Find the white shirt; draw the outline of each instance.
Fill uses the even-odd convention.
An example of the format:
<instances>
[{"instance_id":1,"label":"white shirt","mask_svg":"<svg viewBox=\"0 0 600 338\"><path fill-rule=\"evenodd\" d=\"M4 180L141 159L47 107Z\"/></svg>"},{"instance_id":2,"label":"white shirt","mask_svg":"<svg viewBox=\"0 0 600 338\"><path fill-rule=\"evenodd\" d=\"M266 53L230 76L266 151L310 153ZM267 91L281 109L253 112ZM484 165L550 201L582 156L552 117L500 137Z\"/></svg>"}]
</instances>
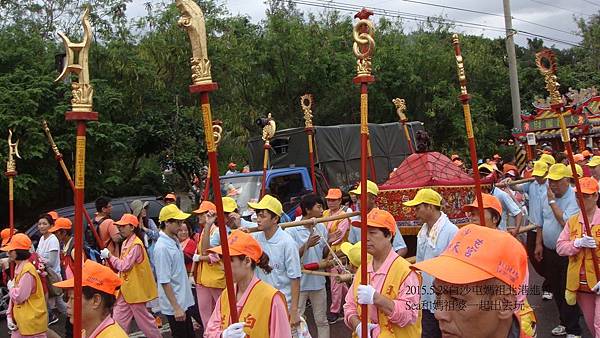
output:
<instances>
[{"instance_id":1,"label":"white shirt","mask_svg":"<svg viewBox=\"0 0 600 338\"><path fill-rule=\"evenodd\" d=\"M60 246L59 242L57 238L54 234L50 234L47 239L42 236L40 238L36 252L39 256L43 257L47 262L45 265L46 267L51 269L55 272L60 275L61 271L60 266L60 261L58 258L59 256ZM51 252L55 252L53 260L51 257Z\"/></svg>"}]
</instances>

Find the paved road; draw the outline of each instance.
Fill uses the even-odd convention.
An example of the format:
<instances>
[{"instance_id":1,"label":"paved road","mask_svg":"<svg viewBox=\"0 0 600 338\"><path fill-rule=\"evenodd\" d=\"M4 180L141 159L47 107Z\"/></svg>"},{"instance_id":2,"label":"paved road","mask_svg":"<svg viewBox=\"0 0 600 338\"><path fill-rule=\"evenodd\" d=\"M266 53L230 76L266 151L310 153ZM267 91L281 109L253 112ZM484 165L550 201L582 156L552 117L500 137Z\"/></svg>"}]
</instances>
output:
<instances>
[{"instance_id":1,"label":"paved road","mask_svg":"<svg viewBox=\"0 0 600 338\"><path fill-rule=\"evenodd\" d=\"M538 320L538 338L553 337L550 332L558 323L558 315L554 301L543 301L540 295L531 295L527 298L534 309ZM351 331L345 326L342 320L331 326L331 338L346 338L351 337ZM530 286L532 289L541 288L541 279L530 266ZM310 309L308 309L307 317L312 337L317 337L316 330ZM0 338L9 337L5 321L3 317L0 323ZM64 333L64 319L58 323L50 327L57 332L62 337ZM583 318L581 318L581 324L584 329L583 337L589 338L593 337L586 328ZM162 327L163 338L171 338L168 328L168 324ZM144 337L140 332L133 332L129 337ZM201 337L201 333L197 331L196 337ZM131 331L136 331L135 326Z\"/></svg>"}]
</instances>

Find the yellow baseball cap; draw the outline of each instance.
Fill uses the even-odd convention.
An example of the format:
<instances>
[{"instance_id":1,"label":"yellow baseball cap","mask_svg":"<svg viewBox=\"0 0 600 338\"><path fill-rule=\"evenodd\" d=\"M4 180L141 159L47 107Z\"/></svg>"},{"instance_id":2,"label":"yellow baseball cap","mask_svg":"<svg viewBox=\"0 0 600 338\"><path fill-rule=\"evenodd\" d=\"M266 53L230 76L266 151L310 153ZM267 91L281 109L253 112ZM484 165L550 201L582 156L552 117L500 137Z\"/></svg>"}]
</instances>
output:
<instances>
[{"instance_id":1,"label":"yellow baseball cap","mask_svg":"<svg viewBox=\"0 0 600 338\"><path fill-rule=\"evenodd\" d=\"M580 164L575 164L576 170L576 171L578 178L582 178L584 175L583 169ZM571 178L572 176L572 172L570 166L568 168L571 173Z\"/></svg>"},{"instance_id":2,"label":"yellow baseball cap","mask_svg":"<svg viewBox=\"0 0 600 338\"><path fill-rule=\"evenodd\" d=\"M532 176L543 177L547 174L548 170L548 164L545 162L541 160L539 160L534 162L533 173L532 171Z\"/></svg>"},{"instance_id":3,"label":"yellow baseball cap","mask_svg":"<svg viewBox=\"0 0 600 338\"><path fill-rule=\"evenodd\" d=\"M495 168L491 164L485 163L482 164L478 166L478 168L479 171L486 170L492 173L497 169Z\"/></svg>"},{"instance_id":4,"label":"yellow baseball cap","mask_svg":"<svg viewBox=\"0 0 600 338\"><path fill-rule=\"evenodd\" d=\"M369 180L367 180L367 192L373 195L377 196L379 192L379 188L378 188L377 184ZM361 184L359 184L357 188L349 192L359 196L361 193Z\"/></svg>"},{"instance_id":5,"label":"yellow baseball cap","mask_svg":"<svg viewBox=\"0 0 600 338\"><path fill-rule=\"evenodd\" d=\"M361 241L356 242L358 243L352 244L349 242L345 242L341 244L340 249L343 254L347 256L349 261L353 266L358 267L361 265ZM367 254L367 261L372 260L372 255Z\"/></svg>"},{"instance_id":6,"label":"yellow baseball cap","mask_svg":"<svg viewBox=\"0 0 600 338\"><path fill-rule=\"evenodd\" d=\"M237 208L238 210L238 206L236 202L233 198L229 197L224 197L222 198L223 210L225 213L229 213L234 212Z\"/></svg>"},{"instance_id":7,"label":"yellow baseball cap","mask_svg":"<svg viewBox=\"0 0 600 338\"><path fill-rule=\"evenodd\" d=\"M539 159L538 161L542 161L549 165L550 166L556 164L556 162L553 156L549 154L542 154Z\"/></svg>"},{"instance_id":8,"label":"yellow baseball cap","mask_svg":"<svg viewBox=\"0 0 600 338\"><path fill-rule=\"evenodd\" d=\"M564 178L569 178L573 177L571 172L567 166L561 163L557 163L557 164L552 165L549 169L547 178L551 180L560 180Z\"/></svg>"},{"instance_id":9,"label":"yellow baseball cap","mask_svg":"<svg viewBox=\"0 0 600 338\"><path fill-rule=\"evenodd\" d=\"M418 191L413 199L403 203L406 206L412 207L424 203L429 204L437 206L441 206L442 196L438 193L432 189L428 188L425 188Z\"/></svg>"},{"instance_id":10,"label":"yellow baseball cap","mask_svg":"<svg viewBox=\"0 0 600 338\"><path fill-rule=\"evenodd\" d=\"M272 196L267 194L257 203L248 202L249 207L255 210L267 210L271 211L277 215L281 216L283 212L282 204L276 198Z\"/></svg>"},{"instance_id":11,"label":"yellow baseball cap","mask_svg":"<svg viewBox=\"0 0 600 338\"><path fill-rule=\"evenodd\" d=\"M175 204L170 204L162 208L159 214L159 221L163 222L171 219L180 220L184 220L190 217L191 215L192 214L185 213L180 210Z\"/></svg>"},{"instance_id":12,"label":"yellow baseball cap","mask_svg":"<svg viewBox=\"0 0 600 338\"><path fill-rule=\"evenodd\" d=\"M600 156L593 156L589 162L587 163L588 167L593 168L599 165L600 165Z\"/></svg>"}]
</instances>

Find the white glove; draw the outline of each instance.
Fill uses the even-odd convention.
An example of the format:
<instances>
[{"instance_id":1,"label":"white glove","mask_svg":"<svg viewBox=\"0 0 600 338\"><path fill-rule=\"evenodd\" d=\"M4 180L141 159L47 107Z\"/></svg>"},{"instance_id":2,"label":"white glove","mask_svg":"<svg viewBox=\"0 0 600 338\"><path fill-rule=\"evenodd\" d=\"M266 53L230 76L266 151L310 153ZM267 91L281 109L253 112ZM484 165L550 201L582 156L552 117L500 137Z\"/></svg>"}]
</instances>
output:
<instances>
[{"instance_id":1,"label":"white glove","mask_svg":"<svg viewBox=\"0 0 600 338\"><path fill-rule=\"evenodd\" d=\"M101 250L100 255L101 259L108 259L110 256L110 251L106 248L105 248Z\"/></svg>"},{"instance_id":2,"label":"white glove","mask_svg":"<svg viewBox=\"0 0 600 338\"><path fill-rule=\"evenodd\" d=\"M10 331L16 331L17 329L17 327L13 320L10 316L7 316L7 326Z\"/></svg>"},{"instance_id":3,"label":"white glove","mask_svg":"<svg viewBox=\"0 0 600 338\"><path fill-rule=\"evenodd\" d=\"M581 238L578 238L574 240L574 246L577 248L596 248L597 246L596 240L592 237L588 236L584 234Z\"/></svg>"},{"instance_id":4,"label":"white glove","mask_svg":"<svg viewBox=\"0 0 600 338\"><path fill-rule=\"evenodd\" d=\"M368 323L368 330L367 337L370 338L371 338L371 333L377 326L378 328L378 324ZM355 332L358 338L362 338L362 323L359 323L355 329Z\"/></svg>"},{"instance_id":5,"label":"white glove","mask_svg":"<svg viewBox=\"0 0 600 338\"><path fill-rule=\"evenodd\" d=\"M243 330L245 323L243 322L239 322L241 323L236 323L232 324L224 330L222 334L222 338L242 338L246 337L246 333Z\"/></svg>"},{"instance_id":6,"label":"white glove","mask_svg":"<svg viewBox=\"0 0 600 338\"><path fill-rule=\"evenodd\" d=\"M597 294L600 295L600 282L598 282L591 290Z\"/></svg>"},{"instance_id":7,"label":"white glove","mask_svg":"<svg viewBox=\"0 0 600 338\"><path fill-rule=\"evenodd\" d=\"M197 254L194 254L192 259L194 263L195 262L200 262L201 258L201 255Z\"/></svg>"},{"instance_id":8,"label":"white glove","mask_svg":"<svg viewBox=\"0 0 600 338\"><path fill-rule=\"evenodd\" d=\"M374 295L376 290L370 285L359 285L358 288L357 293L358 303L361 304L374 304Z\"/></svg>"},{"instance_id":9,"label":"white glove","mask_svg":"<svg viewBox=\"0 0 600 338\"><path fill-rule=\"evenodd\" d=\"M9 291L13 289L15 284L14 285L14 280L10 279L12 280L8 280L7 283L7 287Z\"/></svg>"}]
</instances>

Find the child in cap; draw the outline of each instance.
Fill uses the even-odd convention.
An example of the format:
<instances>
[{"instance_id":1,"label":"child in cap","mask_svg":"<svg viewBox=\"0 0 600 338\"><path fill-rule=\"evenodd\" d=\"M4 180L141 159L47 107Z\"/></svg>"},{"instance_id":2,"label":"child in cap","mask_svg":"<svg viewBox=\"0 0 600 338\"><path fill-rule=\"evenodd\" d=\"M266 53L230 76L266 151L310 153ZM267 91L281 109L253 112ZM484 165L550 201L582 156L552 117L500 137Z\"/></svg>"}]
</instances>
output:
<instances>
[{"instance_id":1,"label":"child in cap","mask_svg":"<svg viewBox=\"0 0 600 338\"><path fill-rule=\"evenodd\" d=\"M270 274L272 269L269 265L269 256L264 253L260 245L251 235L239 230L234 230L228 239L236 299L237 311L240 322L231 324L230 310L227 290L223 291L210 318L206 327L204 337L209 338L220 338L257 337L267 337L292 338L290 323L288 318L287 305L284 295L269 284L258 279L255 273L257 267L265 273ZM210 251L222 255L222 246L210 248Z\"/></svg>"},{"instance_id":2,"label":"child in cap","mask_svg":"<svg viewBox=\"0 0 600 338\"><path fill-rule=\"evenodd\" d=\"M142 239L143 233L139 226L139 218L131 214L124 214L119 221L114 222L118 229L123 240L119 257L112 256L108 248L103 249L100 255L102 259L107 259L111 265L118 273L123 282L113 312L113 318L123 328L125 332L129 332L131 320L135 319L137 325L147 338L158 338L163 337L155 324L155 318L147 310L146 303L158 297L157 288L147 254Z\"/></svg>"},{"instance_id":3,"label":"child in cap","mask_svg":"<svg viewBox=\"0 0 600 338\"><path fill-rule=\"evenodd\" d=\"M7 313L7 324L12 338L31 337L38 338L45 337L48 330L48 315L44 293L40 276L33 264L29 261L32 244L30 238L24 234L14 234L11 240L4 246L0 250L8 252L10 261L15 263L14 280L9 280L7 284L9 292L9 305Z\"/></svg>"},{"instance_id":4,"label":"child in cap","mask_svg":"<svg viewBox=\"0 0 600 338\"><path fill-rule=\"evenodd\" d=\"M344 312L344 319L346 324L358 337L362 337L361 310L361 305L368 305L368 337L401 337L416 338L421 337L421 311L419 292L406 292L406 290L420 290L420 278L418 274L410 270L410 264L393 250L392 240L397 228L394 217L388 212L380 209L374 209L369 212L367 219L368 234L367 239L367 252L373 256L372 260L367 262L368 284L362 286L360 269L356 274L353 282L345 299Z\"/></svg>"},{"instance_id":5,"label":"child in cap","mask_svg":"<svg viewBox=\"0 0 600 338\"><path fill-rule=\"evenodd\" d=\"M83 265L82 272L82 298L81 321L83 331L82 336L89 338L127 338L128 336L125 332L111 316L111 311L116 300L115 296L118 292L119 287L122 285L122 279L109 268L91 260L86 260ZM67 312L71 322L73 322L74 292L74 278L53 284L57 287L67 289L68 301Z\"/></svg>"},{"instance_id":6,"label":"child in cap","mask_svg":"<svg viewBox=\"0 0 600 338\"><path fill-rule=\"evenodd\" d=\"M471 224L460 229L445 251L440 256L414 264L413 268L426 272L434 277L434 287L439 305L436 309L435 316L439 323L441 331L447 336L477 338L498 337L516 338L532 337L521 331L519 319L515 316L515 308L509 304L516 304L516 293L520 291L526 273L527 255L521 243L509 234L482 226Z\"/></svg>"},{"instance_id":7,"label":"child in cap","mask_svg":"<svg viewBox=\"0 0 600 338\"><path fill-rule=\"evenodd\" d=\"M596 305L600 297L600 282L596 277L591 255L596 255L599 240L598 231L600 224L600 210L597 206L598 193L599 187L597 181L590 177L585 177L579 180L585 210L591 229L591 236L587 236L582 213L572 216L566 223L557 241L556 251L560 255L569 257L566 279L565 299L568 305L578 304L583 314L588 327L595 337L600 337L600 307Z\"/></svg>"}]
</instances>

